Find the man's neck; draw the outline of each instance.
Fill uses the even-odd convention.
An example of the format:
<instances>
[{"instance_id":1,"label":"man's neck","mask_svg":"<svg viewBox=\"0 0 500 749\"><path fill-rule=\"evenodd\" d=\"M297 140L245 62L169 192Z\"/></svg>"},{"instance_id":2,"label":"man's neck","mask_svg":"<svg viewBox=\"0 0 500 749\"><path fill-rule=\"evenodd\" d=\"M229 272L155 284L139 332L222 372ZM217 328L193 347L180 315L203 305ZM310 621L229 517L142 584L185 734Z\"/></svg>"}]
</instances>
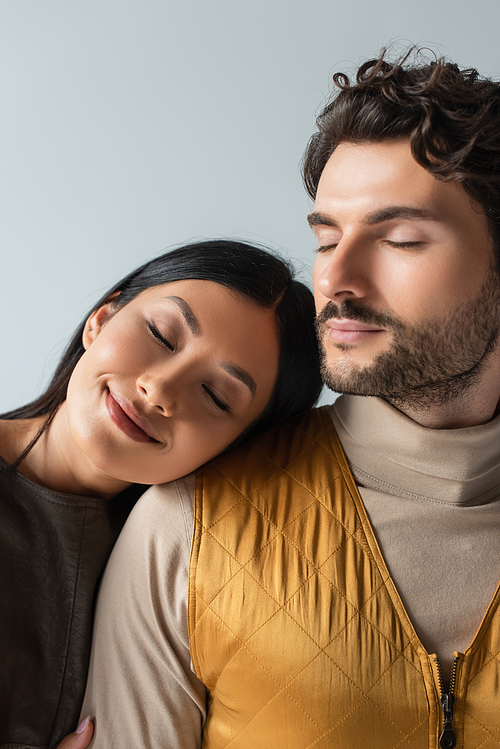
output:
<instances>
[{"instance_id":1,"label":"man's neck","mask_svg":"<svg viewBox=\"0 0 500 749\"><path fill-rule=\"evenodd\" d=\"M496 350L478 380L464 391L452 398L444 400L436 398L434 403L431 399L424 405L418 401L412 402L410 398L402 402L396 399L386 398L389 403L421 426L434 429L455 429L472 427L487 423L497 415L500 403L500 353Z\"/></svg>"},{"instance_id":2,"label":"man's neck","mask_svg":"<svg viewBox=\"0 0 500 749\"><path fill-rule=\"evenodd\" d=\"M488 422L497 414L497 403L492 405L485 403L472 407L467 404L460 408L454 403L448 403L426 408L413 408L411 404L401 404L387 399L389 403L420 425L431 429L456 429L477 426Z\"/></svg>"}]
</instances>

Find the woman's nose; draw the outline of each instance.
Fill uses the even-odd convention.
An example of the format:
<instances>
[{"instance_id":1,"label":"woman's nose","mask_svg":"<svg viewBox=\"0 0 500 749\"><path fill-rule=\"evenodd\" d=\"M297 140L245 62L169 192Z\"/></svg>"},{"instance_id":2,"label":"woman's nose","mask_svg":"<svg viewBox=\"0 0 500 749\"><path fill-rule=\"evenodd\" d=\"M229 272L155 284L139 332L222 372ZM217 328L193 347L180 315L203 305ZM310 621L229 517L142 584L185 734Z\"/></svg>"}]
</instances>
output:
<instances>
[{"instance_id":1,"label":"woman's nose","mask_svg":"<svg viewBox=\"0 0 500 749\"><path fill-rule=\"evenodd\" d=\"M137 388L141 396L146 399L149 405L154 409L158 410L165 416L172 416L178 408L178 393L172 378L168 380L164 377L151 374L142 374L137 381Z\"/></svg>"}]
</instances>

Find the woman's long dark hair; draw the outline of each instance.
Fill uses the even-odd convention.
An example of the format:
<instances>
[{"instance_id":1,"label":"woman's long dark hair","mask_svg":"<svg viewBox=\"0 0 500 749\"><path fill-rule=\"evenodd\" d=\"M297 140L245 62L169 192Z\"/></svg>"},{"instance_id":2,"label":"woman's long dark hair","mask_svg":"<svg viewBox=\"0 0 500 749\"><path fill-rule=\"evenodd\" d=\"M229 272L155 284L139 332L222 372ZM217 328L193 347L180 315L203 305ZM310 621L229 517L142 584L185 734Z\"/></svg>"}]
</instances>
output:
<instances>
[{"instance_id":1,"label":"woman's long dark hair","mask_svg":"<svg viewBox=\"0 0 500 749\"><path fill-rule=\"evenodd\" d=\"M181 280L195 279L213 281L237 292L262 308L274 310L278 326L280 346L277 381L271 398L263 413L245 431L238 441L254 434L314 405L322 386L319 371L319 358L314 326L315 311L312 294L306 286L294 278L293 266L263 249L240 242L225 240L210 240L179 247L146 263L121 280L100 299L77 329L63 355L50 384L42 395L26 405L1 415L0 419L23 419L45 416L40 429L13 465L19 465L52 421L58 409L66 398L68 384L74 368L84 352L82 339L86 320L91 313L107 302L118 292L114 302L116 312L142 292L152 287Z\"/></svg>"}]
</instances>

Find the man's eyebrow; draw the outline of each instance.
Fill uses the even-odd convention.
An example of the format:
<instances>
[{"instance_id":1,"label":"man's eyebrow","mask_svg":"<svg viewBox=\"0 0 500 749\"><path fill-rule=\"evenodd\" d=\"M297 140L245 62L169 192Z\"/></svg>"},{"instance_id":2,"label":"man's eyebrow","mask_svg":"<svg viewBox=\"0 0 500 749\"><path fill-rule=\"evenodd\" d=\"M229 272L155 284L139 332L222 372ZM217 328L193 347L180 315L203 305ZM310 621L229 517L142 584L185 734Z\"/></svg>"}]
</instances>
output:
<instances>
[{"instance_id":1,"label":"man's eyebrow","mask_svg":"<svg viewBox=\"0 0 500 749\"><path fill-rule=\"evenodd\" d=\"M241 368L234 364L230 362L223 362L221 366L226 372L239 380L247 386L250 390L253 396L255 396L256 389L256 385L255 381L251 375L247 372Z\"/></svg>"},{"instance_id":2,"label":"man's eyebrow","mask_svg":"<svg viewBox=\"0 0 500 749\"><path fill-rule=\"evenodd\" d=\"M432 211L408 206L393 206L369 215L366 222L367 224L372 225L396 219L411 220L436 220L436 216Z\"/></svg>"},{"instance_id":3,"label":"man's eyebrow","mask_svg":"<svg viewBox=\"0 0 500 749\"><path fill-rule=\"evenodd\" d=\"M186 322L188 326L194 335L198 337L200 334L200 327L197 319L188 303L180 297L174 296L168 296L167 299L171 300L176 303L179 307Z\"/></svg>"},{"instance_id":4,"label":"man's eyebrow","mask_svg":"<svg viewBox=\"0 0 500 749\"><path fill-rule=\"evenodd\" d=\"M436 220L436 216L432 211L408 206L393 206L369 215L366 219L366 224L373 225L396 219L411 220ZM308 217L308 222L311 227L318 226L330 226L338 229L338 223L331 217L321 212L313 211Z\"/></svg>"},{"instance_id":5,"label":"man's eyebrow","mask_svg":"<svg viewBox=\"0 0 500 749\"><path fill-rule=\"evenodd\" d=\"M315 211L308 215L307 219L310 227L321 225L326 226L338 227L338 224L332 219L325 214Z\"/></svg>"}]
</instances>

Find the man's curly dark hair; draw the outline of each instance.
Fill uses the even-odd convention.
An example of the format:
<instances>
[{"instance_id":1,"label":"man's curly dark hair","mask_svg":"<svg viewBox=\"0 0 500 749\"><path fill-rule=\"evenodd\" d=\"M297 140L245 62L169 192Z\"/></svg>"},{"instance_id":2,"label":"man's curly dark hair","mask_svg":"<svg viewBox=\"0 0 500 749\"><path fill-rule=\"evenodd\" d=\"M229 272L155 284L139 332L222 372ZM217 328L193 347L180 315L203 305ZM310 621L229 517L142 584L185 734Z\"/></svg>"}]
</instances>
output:
<instances>
[{"instance_id":1,"label":"man's curly dark hair","mask_svg":"<svg viewBox=\"0 0 500 749\"><path fill-rule=\"evenodd\" d=\"M342 142L378 142L408 136L415 160L438 179L446 181L460 181L467 192L482 208L488 220L490 231L498 251L500 247L500 83L481 76L475 69L461 69L455 64L443 58L428 60L421 51L412 48L393 62L386 59L386 49L382 50L378 59L369 60L360 66L353 84L343 72L333 75L336 91L317 119L317 131L310 139L303 158L303 178L307 192L314 200L322 171L335 148Z\"/></svg>"}]
</instances>

